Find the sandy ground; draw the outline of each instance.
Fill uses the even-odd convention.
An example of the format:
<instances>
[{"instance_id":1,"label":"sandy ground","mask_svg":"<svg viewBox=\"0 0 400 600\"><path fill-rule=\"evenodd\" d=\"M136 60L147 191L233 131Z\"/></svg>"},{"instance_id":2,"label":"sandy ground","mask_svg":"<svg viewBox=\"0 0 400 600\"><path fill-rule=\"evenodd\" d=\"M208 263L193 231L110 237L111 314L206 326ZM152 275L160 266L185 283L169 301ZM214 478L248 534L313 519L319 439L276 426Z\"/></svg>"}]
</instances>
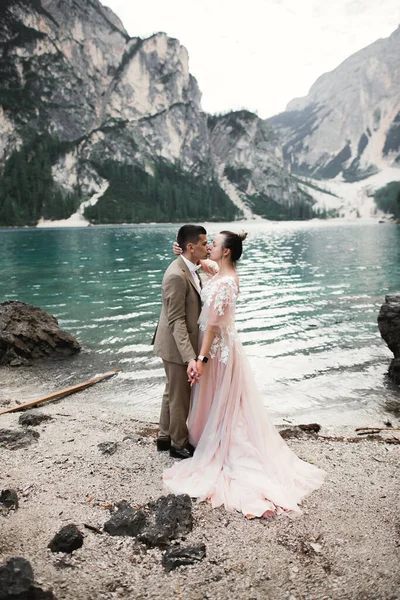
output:
<instances>
[{"instance_id":1,"label":"sandy ground","mask_svg":"<svg viewBox=\"0 0 400 600\"><path fill-rule=\"evenodd\" d=\"M20 497L20 508L0 517L0 563L14 556L22 556L31 562L37 582L44 588L52 588L58 600L160 599L193 600L211 599L270 600L400 600L400 507L399 482L400 446L380 441L363 439L357 443L338 437L323 440L324 431L314 440L304 433L300 439L289 439L288 443L300 457L317 465L327 472L325 485L303 502L303 514L295 519L247 520L240 514L212 508L206 503L193 505L194 528L180 546L206 543L207 555L203 562L166 573L161 565L162 549L147 550L132 538L113 537L88 530L85 524L101 529L110 516L109 507L124 499L136 508L162 495L161 473L174 459L155 450L155 425L138 415L126 416L112 408L99 410L98 398L113 394L112 380L34 410L54 417L35 428L41 436L28 447L15 450L0 447L0 489L14 488ZM85 536L83 546L71 555L54 554L46 547L54 534L67 523L75 523ZM7 393L0 392L0 406L15 399L10 382L14 379L17 390L24 377L22 371L0 368L0 378L8 382ZM21 412L0 416L0 428L22 429L18 422ZM97 444L106 441L118 442L117 451L109 457L101 453Z\"/></svg>"}]
</instances>

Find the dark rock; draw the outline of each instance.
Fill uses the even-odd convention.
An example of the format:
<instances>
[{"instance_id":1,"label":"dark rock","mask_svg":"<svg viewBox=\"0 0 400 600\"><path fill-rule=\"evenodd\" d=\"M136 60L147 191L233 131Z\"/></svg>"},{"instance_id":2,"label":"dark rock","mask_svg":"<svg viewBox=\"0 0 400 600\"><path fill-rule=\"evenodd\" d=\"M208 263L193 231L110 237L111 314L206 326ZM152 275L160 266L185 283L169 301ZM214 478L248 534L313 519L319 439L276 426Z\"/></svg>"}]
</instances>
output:
<instances>
[{"instance_id":1,"label":"dark rock","mask_svg":"<svg viewBox=\"0 0 400 600\"><path fill-rule=\"evenodd\" d=\"M52 592L42 590L39 586L34 583L34 574L31 566L29 562L23 558L19 557L15 557L8 560L4 565L0 566L0 600L57 600Z\"/></svg>"},{"instance_id":2,"label":"dark rock","mask_svg":"<svg viewBox=\"0 0 400 600\"><path fill-rule=\"evenodd\" d=\"M74 524L68 524L61 529L52 539L48 546L52 552L62 552L71 553L75 550L80 548L83 544L83 535Z\"/></svg>"},{"instance_id":3,"label":"dark rock","mask_svg":"<svg viewBox=\"0 0 400 600\"><path fill-rule=\"evenodd\" d=\"M297 427L289 427L291 428L286 428L279 431L281 437L286 440L286 439L295 438L300 438L305 437L305 432L304 432L300 429Z\"/></svg>"},{"instance_id":4,"label":"dark rock","mask_svg":"<svg viewBox=\"0 0 400 600\"><path fill-rule=\"evenodd\" d=\"M0 429L0 446L13 450L25 447L29 445L40 437L39 433L33 430L27 429L22 431L14 430Z\"/></svg>"},{"instance_id":5,"label":"dark rock","mask_svg":"<svg viewBox=\"0 0 400 600\"><path fill-rule=\"evenodd\" d=\"M103 442L98 444L98 447L101 452L106 455L111 455L115 453L117 449L118 445L116 442Z\"/></svg>"},{"instance_id":6,"label":"dark rock","mask_svg":"<svg viewBox=\"0 0 400 600\"><path fill-rule=\"evenodd\" d=\"M12 489L6 489L1 492L0 497L0 502L5 508L9 510L14 509L14 510L18 509L19 504L18 501L18 496L16 491Z\"/></svg>"},{"instance_id":7,"label":"dark rock","mask_svg":"<svg viewBox=\"0 0 400 600\"><path fill-rule=\"evenodd\" d=\"M146 525L147 521L145 513L139 510L135 510L126 502L120 503L117 511L111 518L111 519L104 524L104 529L109 535L116 536L132 536L134 537L140 534Z\"/></svg>"},{"instance_id":8,"label":"dark rock","mask_svg":"<svg viewBox=\"0 0 400 600\"><path fill-rule=\"evenodd\" d=\"M42 423L42 422L52 420L52 416L41 413L37 413L32 411L30 411L23 414L19 416L19 424L23 426L36 426Z\"/></svg>"},{"instance_id":9,"label":"dark rock","mask_svg":"<svg viewBox=\"0 0 400 600\"><path fill-rule=\"evenodd\" d=\"M151 525L142 532L138 538L142 542L150 546L166 546L171 540L182 536L190 532L193 526L192 507L192 501L188 495L171 495L161 497L148 505L151 510L155 511L155 523Z\"/></svg>"},{"instance_id":10,"label":"dark rock","mask_svg":"<svg viewBox=\"0 0 400 600\"><path fill-rule=\"evenodd\" d=\"M206 548L204 544L196 546L181 548L173 548L166 551L163 556L162 563L166 571L169 572L180 566L194 564L200 562L206 555Z\"/></svg>"},{"instance_id":11,"label":"dark rock","mask_svg":"<svg viewBox=\"0 0 400 600\"><path fill-rule=\"evenodd\" d=\"M385 296L385 304L382 305L378 316L378 325L381 336L387 344L389 348L393 353L395 358L400 358L400 294L395 295L389 295Z\"/></svg>"},{"instance_id":12,"label":"dark rock","mask_svg":"<svg viewBox=\"0 0 400 600\"><path fill-rule=\"evenodd\" d=\"M301 424L280 430L279 433L283 439L298 438L303 438L307 434L317 438L315 434L319 432L321 428L320 424L314 423L310 424Z\"/></svg>"},{"instance_id":13,"label":"dark rock","mask_svg":"<svg viewBox=\"0 0 400 600\"><path fill-rule=\"evenodd\" d=\"M321 426L319 424L315 423L310 423L312 424L299 424L297 427L301 429L303 431L307 433L317 433L321 430Z\"/></svg>"},{"instance_id":14,"label":"dark rock","mask_svg":"<svg viewBox=\"0 0 400 600\"><path fill-rule=\"evenodd\" d=\"M71 335L61 330L58 326L58 322L56 318L39 308L19 301L7 301L0 304L0 364L9 364L17 366L33 359L58 355L69 355L79 352L81 348L79 342Z\"/></svg>"},{"instance_id":15,"label":"dark rock","mask_svg":"<svg viewBox=\"0 0 400 600\"><path fill-rule=\"evenodd\" d=\"M28 594L30 589L33 585L34 579L33 569L28 561L20 557L16 557L8 560L4 565L0 567L0 599L16 597L23 597L23 594Z\"/></svg>"},{"instance_id":16,"label":"dark rock","mask_svg":"<svg viewBox=\"0 0 400 600\"><path fill-rule=\"evenodd\" d=\"M382 305L378 316L378 327L382 337L394 355L394 359L391 364L389 370L389 375L395 382L400 384L400 294L390 295L385 296L385 304Z\"/></svg>"},{"instance_id":17,"label":"dark rock","mask_svg":"<svg viewBox=\"0 0 400 600\"><path fill-rule=\"evenodd\" d=\"M172 528L174 537L178 537L186 534L192 531L193 526L192 507L192 502L190 497L186 494L178 495L170 494L167 496L162 496L154 503L156 514L155 522L158 527L166 529Z\"/></svg>"},{"instance_id":18,"label":"dark rock","mask_svg":"<svg viewBox=\"0 0 400 600\"><path fill-rule=\"evenodd\" d=\"M29 360L26 358L19 357L17 358L13 358L8 364L12 367L26 366L30 364Z\"/></svg>"},{"instance_id":19,"label":"dark rock","mask_svg":"<svg viewBox=\"0 0 400 600\"><path fill-rule=\"evenodd\" d=\"M161 547L169 545L171 540L174 536L174 531L172 527L161 528L156 525L151 525L153 526L148 527L138 536L138 540L148 546L153 547L157 546Z\"/></svg>"},{"instance_id":20,"label":"dark rock","mask_svg":"<svg viewBox=\"0 0 400 600\"><path fill-rule=\"evenodd\" d=\"M389 367L389 373L388 371L389 376L395 383L400 384L400 358L396 358L391 361L391 363Z\"/></svg>"}]
</instances>

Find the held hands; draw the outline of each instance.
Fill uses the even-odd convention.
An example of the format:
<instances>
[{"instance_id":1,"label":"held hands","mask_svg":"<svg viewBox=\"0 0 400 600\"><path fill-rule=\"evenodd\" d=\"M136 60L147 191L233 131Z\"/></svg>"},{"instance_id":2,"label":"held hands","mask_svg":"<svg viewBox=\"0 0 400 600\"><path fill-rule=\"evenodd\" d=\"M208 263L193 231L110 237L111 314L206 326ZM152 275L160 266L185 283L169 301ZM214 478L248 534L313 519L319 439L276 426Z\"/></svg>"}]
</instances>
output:
<instances>
[{"instance_id":1,"label":"held hands","mask_svg":"<svg viewBox=\"0 0 400 600\"><path fill-rule=\"evenodd\" d=\"M187 370L188 380L191 385L191 387L195 384L199 382L200 378L203 374L204 365L202 361L198 360L191 360L188 364Z\"/></svg>"},{"instance_id":2,"label":"held hands","mask_svg":"<svg viewBox=\"0 0 400 600\"><path fill-rule=\"evenodd\" d=\"M188 381L190 382L191 387L196 383L199 381L198 373L197 368L197 362L194 358L193 360L189 361L187 368Z\"/></svg>"},{"instance_id":3,"label":"held hands","mask_svg":"<svg viewBox=\"0 0 400 600\"><path fill-rule=\"evenodd\" d=\"M201 360L197 360L196 362L198 377L198 381L203 374L204 368L204 364Z\"/></svg>"}]
</instances>

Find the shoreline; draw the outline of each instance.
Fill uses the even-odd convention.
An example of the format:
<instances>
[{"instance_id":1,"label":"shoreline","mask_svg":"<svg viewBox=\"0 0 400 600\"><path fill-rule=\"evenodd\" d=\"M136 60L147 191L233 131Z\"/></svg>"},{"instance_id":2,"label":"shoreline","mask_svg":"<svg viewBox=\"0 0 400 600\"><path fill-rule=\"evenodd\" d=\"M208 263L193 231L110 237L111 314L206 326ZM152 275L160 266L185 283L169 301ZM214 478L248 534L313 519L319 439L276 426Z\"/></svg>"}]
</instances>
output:
<instances>
[{"instance_id":1,"label":"shoreline","mask_svg":"<svg viewBox=\"0 0 400 600\"><path fill-rule=\"evenodd\" d=\"M300 457L324 469L328 475L323 486L303 501L303 514L295 519L282 518L271 521L263 519L246 520L242 515L202 503L193 505L194 527L180 546L206 544L206 558L198 565L183 567L166 574L161 564L162 549L146 549L129 537L113 537L88 530L85 524L101 530L110 516L109 507L125 499L135 508L163 495L161 473L174 462L168 455L156 452L154 443L156 428L149 419L124 415L103 400L113 395L113 379L75 394L45 404L28 412L49 415L52 419L32 428L40 434L38 440L25 448L13 450L0 447L2 469L0 489L16 489L20 502L19 508L0 518L0 563L13 556L22 556L31 562L37 582L45 588L52 588L58 600L110 600L114 598L163 600L173 598L183 600L222 599L270 600L358 599L393 600L398 599L400 538L398 518L398 475L400 463L400 446L372 439L361 439L356 443L333 436L301 434L286 441ZM71 555L52 554L47 546L54 534L67 523L75 523L85 536L83 546ZM1 415L0 429L23 430L18 422L21 412ZM98 443L117 442L117 451L109 457L100 453ZM5 392L0 395L0 408L7 408Z\"/></svg>"},{"instance_id":2,"label":"shoreline","mask_svg":"<svg viewBox=\"0 0 400 600\"><path fill-rule=\"evenodd\" d=\"M371 216L367 217L335 217L323 219L316 218L301 220L271 220L261 217L258 219L239 219L235 221L204 221L203 224L210 226L221 223L234 223L260 226L258 225L269 224L273 225L280 224L307 224L311 223L336 224L392 224L396 225L400 224L400 220L389 216L379 216L374 217ZM72 229L103 228L122 227L177 226L182 224L182 221L174 222L151 222L129 223L113 223L93 224L89 222L76 222L64 223L60 221L47 221L40 225L30 226L31 225L16 226L0 226L0 230L35 230L58 229Z\"/></svg>"}]
</instances>

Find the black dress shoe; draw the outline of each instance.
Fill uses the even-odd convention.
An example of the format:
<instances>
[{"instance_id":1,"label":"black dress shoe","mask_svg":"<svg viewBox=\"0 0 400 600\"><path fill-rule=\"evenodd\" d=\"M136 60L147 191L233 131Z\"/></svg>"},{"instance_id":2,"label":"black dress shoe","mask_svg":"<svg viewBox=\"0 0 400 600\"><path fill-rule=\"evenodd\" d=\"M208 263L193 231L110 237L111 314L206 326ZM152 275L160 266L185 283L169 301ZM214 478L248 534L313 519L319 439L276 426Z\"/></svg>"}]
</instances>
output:
<instances>
[{"instance_id":1,"label":"black dress shoe","mask_svg":"<svg viewBox=\"0 0 400 600\"><path fill-rule=\"evenodd\" d=\"M190 451L193 456L194 453L196 448L193 446L188 442L186 445L186 448Z\"/></svg>"},{"instance_id":2,"label":"black dress shoe","mask_svg":"<svg viewBox=\"0 0 400 600\"><path fill-rule=\"evenodd\" d=\"M156 440L157 450L158 451L166 451L170 450L171 446L171 441L168 439L159 438Z\"/></svg>"},{"instance_id":3,"label":"black dress shoe","mask_svg":"<svg viewBox=\"0 0 400 600\"><path fill-rule=\"evenodd\" d=\"M176 448L172 446L171 447L169 452L171 457L181 459L186 459L192 457L193 453L186 447L180 448Z\"/></svg>"}]
</instances>

